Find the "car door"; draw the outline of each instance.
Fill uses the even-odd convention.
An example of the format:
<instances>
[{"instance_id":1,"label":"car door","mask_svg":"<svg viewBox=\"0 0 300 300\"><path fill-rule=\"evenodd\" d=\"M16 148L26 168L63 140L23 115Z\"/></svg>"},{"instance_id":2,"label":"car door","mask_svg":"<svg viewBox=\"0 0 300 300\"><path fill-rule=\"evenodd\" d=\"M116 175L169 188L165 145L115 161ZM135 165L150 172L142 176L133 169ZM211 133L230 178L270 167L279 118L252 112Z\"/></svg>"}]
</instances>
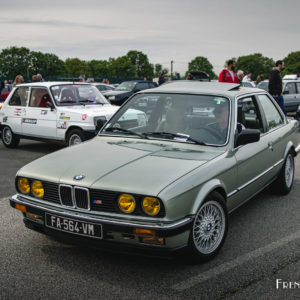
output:
<instances>
[{"instance_id":1,"label":"car door","mask_svg":"<svg viewBox=\"0 0 300 300\"><path fill-rule=\"evenodd\" d=\"M28 101L29 88L27 87L17 87L14 91L8 103L5 107L3 122L5 124L9 125L13 132L16 133L22 134L22 119L26 111L27 99Z\"/></svg>"},{"instance_id":2,"label":"car door","mask_svg":"<svg viewBox=\"0 0 300 300\"><path fill-rule=\"evenodd\" d=\"M294 82L287 82L284 87L283 93L284 103L287 111L290 112L296 112L299 104L297 97L296 87L296 83Z\"/></svg>"},{"instance_id":3,"label":"car door","mask_svg":"<svg viewBox=\"0 0 300 300\"><path fill-rule=\"evenodd\" d=\"M300 82L298 82L296 83L297 91L297 95L296 95L299 106L300 104Z\"/></svg>"},{"instance_id":4,"label":"car door","mask_svg":"<svg viewBox=\"0 0 300 300\"><path fill-rule=\"evenodd\" d=\"M47 88L42 88L32 87L30 93L30 97L28 107L22 121L22 130L24 135L40 137L45 138L56 138L57 129L56 126L56 115L57 113L50 95ZM48 101L52 105L52 109L46 106Z\"/></svg>"},{"instance_id":5,"label":"car door","mask_svg":"<svg viewBox=\"0 0 300 300\"><path fill-rule=\"evenodd\" d=\"M257 142L240 146L235 149L235 155L237 163L237 170L238 174L237 181L237 188L235 192L238 193L238 197L234 201L234 205L239 205L241 201L245 201L260 190L271 180L273 175L270 173L270 169L274 162L272 155L272 137L268 134L265 120L260 107L255 96L246 96L238 99L237 106L237 125L242 131L243 128L250 129L257 129L261 131L260 140Z\"/></svg>"}]
</instances>

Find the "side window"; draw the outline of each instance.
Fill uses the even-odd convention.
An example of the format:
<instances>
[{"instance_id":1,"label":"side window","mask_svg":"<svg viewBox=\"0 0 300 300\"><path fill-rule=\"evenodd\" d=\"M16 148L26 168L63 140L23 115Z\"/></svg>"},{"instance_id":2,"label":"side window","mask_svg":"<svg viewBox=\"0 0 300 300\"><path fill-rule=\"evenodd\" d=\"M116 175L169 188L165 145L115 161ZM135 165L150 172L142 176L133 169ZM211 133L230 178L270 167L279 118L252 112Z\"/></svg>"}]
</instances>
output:
<instances>
[{"instance_id":1,"label":"side window","mask_svg":"<svg viewBox=\"0 0 300 300\"><path fill-rule=\"evenodd\" d=\"M284 91L284 92L288 92L288 94L296 94L296 88L295 83L291 82L289 83L287 83L285 88Z\"/></svg>"},{"instance_id":2,"label":"side window","mask_svg":"<svg viewBox=\"0 0 300 300\"><path fill-rule=\"evenodd\" d=\"M136 89L139 90L144 90L149 88L148 83L139 83L138 85L137 83Z\"/></svg>"},{"instance_id":3,"label":"side window","mask_svg":"<svg viewBox=\"0 0 300 300\"><path fill-rule=\"evenodd\" d=\"M155 88L157 86L153 83L149 83L149 88Z\"/></svg>"},{"instance_id":4,"label":"side window","mask_svg":"<svg viewBox=\"0 0 300 300\"><path fill-rule=\"evenodd\" d=\"M237 121L237 122L241 124L245 127L249 129L257 129L263 132L263 127L260 115L254 98L252 97L245 97L247 98L242 98L238 100Z\"/></svg>"},{"instance_id":5,"label":"side window","mask_svg":"<svg viewBox=\"0 0 300 300\"><path fill-rule=\"evenodd\" d=\"M281 125L282 123L283 125L283 118L272 101L271 100L267 95L259 95L258 97L264 112L269 130L276 127Z\"/></svg>"},{"instance_id":6,"label":"side window","mask_svg":"<svg viewBox=\"0 0 300 300\"><path fill-rule=\"evenodd\" d=\"M32 88L31 93L29 104L30 107L37 107L46 108L47 106L47 102L51 102L52 103L50 96L46 88Z\"/></svg>"},{"instance_id":7,"label":"side window","mask_svg":"<svg viewBox=\"0 0 300 300\"><path fill-rule=\"evenodd\" d=\"M18 88L17 88L9 102L9 106L26 106L26 100L27 102L29 88L27 87L20 87Z\"/></svg>"},{"instance_id":8,"label":"side window","mask_svg":"<svg viewBox=\"0 0 300 300\"><path fill-rule=\"evenodd\" d=\"M299 95L300 93L300 82L298 83L296 83L298 92Z\"/></svg>"}]
</instances>

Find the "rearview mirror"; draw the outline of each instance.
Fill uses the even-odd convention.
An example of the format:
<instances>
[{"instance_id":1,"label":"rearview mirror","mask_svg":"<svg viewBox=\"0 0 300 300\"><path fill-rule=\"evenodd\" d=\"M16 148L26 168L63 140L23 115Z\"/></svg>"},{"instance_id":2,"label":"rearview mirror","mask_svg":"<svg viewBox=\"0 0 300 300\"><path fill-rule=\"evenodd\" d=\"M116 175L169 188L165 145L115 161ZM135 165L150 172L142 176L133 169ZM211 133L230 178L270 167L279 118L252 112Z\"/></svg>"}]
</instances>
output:
<instances>
[{"instance_id":1,"label":"rearview mirror","mask_svg":"<svg viewBox=\"0 0 300 300\"><path fill-rule=\"evenodd\" d=\"M235 146L237 147L241 145L245 145L247 144L256 142L260 140L260 131L256 129L243 129L239 134L238 132L238 137L237 135Z\"/></svg>"}]
</instances>

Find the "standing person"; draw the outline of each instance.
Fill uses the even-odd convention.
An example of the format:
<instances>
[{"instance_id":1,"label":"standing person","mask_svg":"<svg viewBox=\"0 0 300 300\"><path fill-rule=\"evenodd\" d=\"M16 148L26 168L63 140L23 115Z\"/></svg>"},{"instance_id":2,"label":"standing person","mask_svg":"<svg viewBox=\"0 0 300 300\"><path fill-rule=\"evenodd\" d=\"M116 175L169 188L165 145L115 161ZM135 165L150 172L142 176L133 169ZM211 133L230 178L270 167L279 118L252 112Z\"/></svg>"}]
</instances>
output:
<instances>
[{"instance_id":1,"label":"standing person","mask_svg":"<svg viewBox=\"0 0 300 300\"><path fill-rule=\"evenodd\" d=\"M269 80L269 84L268 86L269 92L274 98L286 116L286 113L283 96L282 95L282 80L280 74L280 73L284 68L284 63L282 60L278 60L277 62L276 60L275 68L272 69L270 73Z\"/></svg>"},{"instance_id":2,"label":"standing person","mask_svg":"<svg viewBox=\"0 0 300 300\"><path fill-rule=\"evenodd\" d=\"M175 79L173 80L180 80L181 78L179 73L176 73Z\"/></svg>"},{"instance_id":3,"label":"standing person","mask_svg":"<svg viewBox=\"0 0 300 300\"><path fill-rule=\"evenodd\" d=\"M260 82L264 80L264 72L260 72L258 76L257 77L256 81L256 85Z\"/></svg>"},{"instance_id":4,"label":"standing person","mask_svg":"<svg viewBox=\"0 0 300 300\"><path fill-rule=\"evenodd\" d=\"M37 77L37 75L32 75L32 82L38 82Z\"/></svg>"},{"instance_id":5,"label":"standing person","mask_svg":"<svg viewBox=\"0 0 300 300\"><path fill-rule=\"evenodd\" d=\"M37 80L37 82L44 82L44 80L41 74L38 73L36 76Z\"/></svg>"},{"instance_id":6,"label":"standing person","mask_svg":"<svg viewBox=\"0 0 300 300\"><path fill-rule=\"evenodd\" d=\"M242 70L238 70L237 75L240 85L241 84L244 76L244 72Z\"/></svg>"},{"instance_id":7,"label":"standing person","mask_svg":"<svg viewBox=\"0 0 300 300\"><path fill-rule=\"evenodd\" d=\"M235 72L235 68L236 64L234 60L229 60L227 63L227 68L222 70L219 75L219 77L218 81L220 82L233 83L237 83L238 85L239 81L237 75Z\"/></svg>"},{"instance_id":8,"label":"standing person","mask_svg":"<svg viewBox=\"0 0 300 300\"><path fill-rule=\"evenodd\" d=\"M249 71L247 72L246 73L246 74L243 79L242 82L251 82L252 81L251 77L252 73Z\"/></svg>"},{"instance_id":9,"label":"standing person","mask_svg":"<svg viewBox=\"0 0 300 300\"><path fill-rule=\"evenodd\" d=\"M164 83L165 83L165 74L163 73L162 72L159 78L158 84L161 85Z\"/></svg>"},{"instance_id":10,"label":"standing person","mask_svg":"<svg viewBox=\"0 0 300 300\"><path fill-rule=\"evenodd\" d=\"M17 75L15 78L14 82L13 83L13 87L15 87L17 85L24 83L24 79L22 75Z\"/></svg>"}]
</instances>

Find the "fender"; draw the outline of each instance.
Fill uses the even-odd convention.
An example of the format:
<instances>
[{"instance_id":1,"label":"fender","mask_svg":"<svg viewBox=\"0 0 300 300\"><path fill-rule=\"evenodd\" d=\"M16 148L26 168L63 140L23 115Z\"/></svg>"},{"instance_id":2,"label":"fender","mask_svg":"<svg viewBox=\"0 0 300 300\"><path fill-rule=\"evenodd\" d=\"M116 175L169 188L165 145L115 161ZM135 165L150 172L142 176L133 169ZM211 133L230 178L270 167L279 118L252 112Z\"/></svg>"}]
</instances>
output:
<instances>
[{"instance_id":1,"label":"fender","mask_svg":"<svg viewBox=\"0 0 300 300\"><path fill-rule=\"evenodd\" d=\"M283 158L284 160L287 156L288 152L292 149L292 151L295 157L297 155L297 151L296 153L294 145L292 141L289 141L286 146L286 147Z\"/></svg>"},{"instance_id":2,"label":"fender","mask_svg":"<svg viewBox=\"0 0 300 300\"><path fill-rule=\"evenodd\" d=\"M196 214L198 210L205 200L208 195L213 191L218 190L224 197L226 199L227 192L224 184L221 180L215 178L211 180L203 184L203 185L200 189L198 194L194 202L193 206L191 210L191 214Z\"/></svg>"}]
</instances>

